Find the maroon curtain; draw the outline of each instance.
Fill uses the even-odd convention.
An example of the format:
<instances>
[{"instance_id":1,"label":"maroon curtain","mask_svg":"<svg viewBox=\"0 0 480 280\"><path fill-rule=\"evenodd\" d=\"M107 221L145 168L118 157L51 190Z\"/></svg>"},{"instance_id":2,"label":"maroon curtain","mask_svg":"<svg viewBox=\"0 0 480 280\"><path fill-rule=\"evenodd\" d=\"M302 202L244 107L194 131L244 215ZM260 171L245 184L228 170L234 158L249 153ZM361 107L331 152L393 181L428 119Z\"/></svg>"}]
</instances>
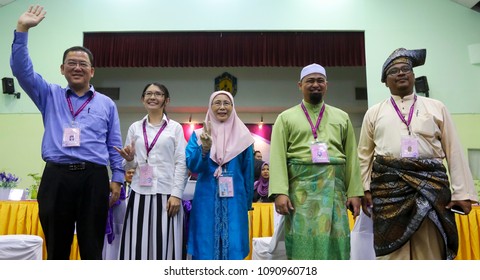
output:
<instances>
[{"instance_id":1,"label":"maroon curtain","mask_svg":"<svg viewBox=\"0 0 480 280\"><path fill-rule=\"evenodd\" d=\"M99 32L97 33L84 33L84 46L90 49L95 57L95 67L301 67L314 62L330 67L337 66L365 66L364 32L358 32L131 32L127 33Z\"/></svg>"}]
</instances>

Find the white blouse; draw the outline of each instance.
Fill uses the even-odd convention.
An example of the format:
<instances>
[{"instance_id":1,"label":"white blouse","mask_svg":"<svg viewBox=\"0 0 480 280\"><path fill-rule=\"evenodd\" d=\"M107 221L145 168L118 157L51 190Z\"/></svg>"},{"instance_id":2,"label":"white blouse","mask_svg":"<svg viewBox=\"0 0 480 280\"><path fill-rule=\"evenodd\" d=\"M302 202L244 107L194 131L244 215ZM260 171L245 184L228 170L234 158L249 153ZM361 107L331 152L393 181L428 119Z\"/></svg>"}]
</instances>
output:
<instances>
[{"instance_id":1,"label":"white blouse","mask_svg":"<svg viewBox=\"0 0 480 280\"><path fill-rule=\"evenodd\" d=\"M129 127L128 133L125 141L125 145L130 145L134 140L135 152L135 157L133 161L128 162L124 159L122 163L125 169L135 168L135 173L132 179L131 188L136 192L140 194L170 194L181 199L187 182L188 171L186 165L185 151L186 145L182 126L177 122L173 120L169 120L164 113L162 122L157 125L153 125L148 122L148 115L141 120L134 123ZM158 138L148 156L148 164L153 167L153 181L152 186L140 186L140 164L144 165L147 161L147 152L145 144L142 124L146 119L146 132L148 139L148 145L150 146L159 130L166 121L167 125Z\"/></svg>"}]
</instances>

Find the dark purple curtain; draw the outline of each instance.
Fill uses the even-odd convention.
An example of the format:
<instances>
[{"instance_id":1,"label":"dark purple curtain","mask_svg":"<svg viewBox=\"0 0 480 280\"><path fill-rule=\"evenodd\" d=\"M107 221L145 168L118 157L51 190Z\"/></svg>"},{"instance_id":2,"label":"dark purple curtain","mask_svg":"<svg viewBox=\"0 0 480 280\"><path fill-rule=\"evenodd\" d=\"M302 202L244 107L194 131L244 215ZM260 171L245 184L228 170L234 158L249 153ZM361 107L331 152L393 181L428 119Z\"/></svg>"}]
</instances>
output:
<instances>
[{"instance_id":1,"label":"dark purple curtain","mask_svg":"<svg viewBox=\"0 0 480 280\"><path fill-rule=\"evenodd\" d=\"M358 32L131 32L127 33L115 32L84 33L84 46L90 49L95 56L95 67L301 67L314 62L330 67L337 66L365 66L364 32Z\"/></svg>"}]
</instances>

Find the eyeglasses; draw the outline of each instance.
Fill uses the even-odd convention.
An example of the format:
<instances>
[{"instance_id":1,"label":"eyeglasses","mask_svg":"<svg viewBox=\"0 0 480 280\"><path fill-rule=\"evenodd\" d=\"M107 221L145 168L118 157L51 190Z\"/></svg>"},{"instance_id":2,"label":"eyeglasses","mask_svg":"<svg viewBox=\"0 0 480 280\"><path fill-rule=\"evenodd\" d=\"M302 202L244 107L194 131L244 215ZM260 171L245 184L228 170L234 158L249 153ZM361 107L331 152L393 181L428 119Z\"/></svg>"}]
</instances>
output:
<instances>
[{"instance_id":1,"label":"eyeglasses","mask_svg":"<svg viewBox=\"0 0 480 280\"><path fill-rule=\"evenodd\" d=\"M218 100L214 102L213 101L212 105L217 107L221 107L223 105L224 107L228 107L232 106L232 103L228 101L223 101L223 102L219 100Z\"/></svg>"},{"instance_id":2,"label":"eyeglasses","mask_svg":"<svg viewBox=\"0 0 480 280\"><path fill-rule=\"evenodd\" d=\"M64 64L68 66L70 68L74 68L78 66L83 69L86 69L90 67L91 65L87 62L83 61L79 61L69 60L64 63Z\"/></svg>"},{"instance_id":3,"label":"eyeglasses","mask_svg":"<svg viewBox=\"0 0 480 280\"><path fill-rule=\"evenodd\" d=\"M145 92L144 95L146 97L150 97L154 96L158 98L158 97L162 97L165 96L165 93L158 91L153 92L149 91Z\"/></svg>"},{"instance_id":4,"label":"eyeglasses","mask_svg":"<svg viewBox=\"0 0 480 280\"><path fill-rule=\"evenodd\" d=\"M405 65L399 68L391 68L387 73L387 75L398 75L400 72L401 71L402 73L407 74L411 72L412 71L412 67L408 65Z\"/></svg>"}]
</instances>

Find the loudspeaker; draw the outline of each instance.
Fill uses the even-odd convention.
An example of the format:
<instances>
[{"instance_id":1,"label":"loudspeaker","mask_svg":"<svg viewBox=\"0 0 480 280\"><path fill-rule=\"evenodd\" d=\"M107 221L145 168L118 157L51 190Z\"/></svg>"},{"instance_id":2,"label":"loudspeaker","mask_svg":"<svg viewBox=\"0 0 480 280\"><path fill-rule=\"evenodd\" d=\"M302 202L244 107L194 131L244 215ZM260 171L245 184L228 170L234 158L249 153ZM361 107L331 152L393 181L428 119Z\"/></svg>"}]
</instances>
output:
<instances>
[{"instance_id":1,"label":"loudspeaker","mask_svg":"<svg viewBox=\"0 0 480 280\"><path fill-rule=\"evenodd\" d=\"M3 93L10 94L11 94L15 93L14 82L13 78L4 77L3 79L2 77L2 83Z\"/></svg>"},{"instance_id":2,"label":"loudspeaker","mask_svg":"<svg viewBox=\"0 0 480 280\"><path fill-rule=\"evenodd\" d=\"M418 93L424 93L428 94L429 88L427 78L426 76L420 76L415 79L415 91Z\"/></svg>"},{"instance_id":3,"label":"loudspeaker","mask_svg":"<svg viewBox=\"0 0 480 280\"><path fill-rule=\"evenodd\" d=\"M120 88L111 88L103 87L105 88L99 87L98 87L94 89L96 90L96 91L101 93L109 97L113 100L119 100L119 98Z\"/></svg>"},{"instance_id":4,"label":"loudspeaker","mask_svg":"<svg viewBox=\"0 0 480 280\"><path fill-rule=\"evenodd\" d=\"M355 89L355 94L356 100L367 100L368 95L367 92L367 88L363 88L357 87Z\"/></svg>"}]
</instances>

